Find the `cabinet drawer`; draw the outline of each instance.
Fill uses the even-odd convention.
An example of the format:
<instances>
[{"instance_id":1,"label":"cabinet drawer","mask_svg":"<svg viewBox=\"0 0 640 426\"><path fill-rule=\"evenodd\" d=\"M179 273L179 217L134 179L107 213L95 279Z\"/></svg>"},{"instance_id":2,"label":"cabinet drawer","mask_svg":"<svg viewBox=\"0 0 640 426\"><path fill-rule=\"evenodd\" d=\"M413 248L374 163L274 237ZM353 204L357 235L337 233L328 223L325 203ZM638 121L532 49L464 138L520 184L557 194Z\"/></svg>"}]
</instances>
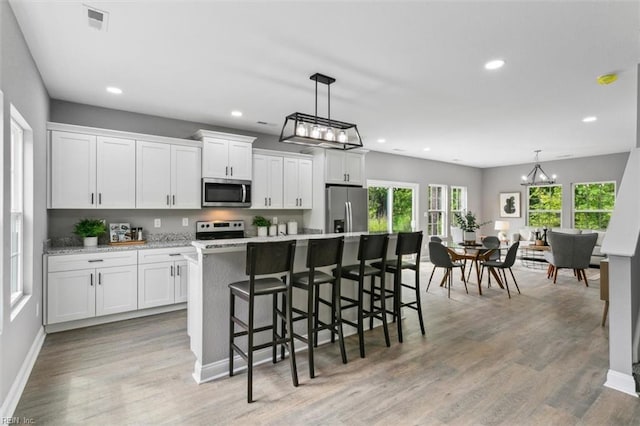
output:
<instances>
[{"instance_id":1,"label":"cabinet drawer","mask_svg":"<svg viewBox=\"0 0 640 426\"><path fill-rule=\"evenodd\" d=\"M196 253L195 247L191 246L187 246L185 247L166 248L158 249L138 250L138 263L143 264L183 260L182 254Z\"/></svg>"},{"instance_id":2,"label":"cabinet drawer","mask_svg":"<svg viewBox=\"0 0 640 426\"><path fill-rule=\"evenodd\" d=\"M54 272L74 270L88 269L117 266L137 265L137 250L129 250L131 251L107 252L103 253L83 254L51 256L48 259L48 272Z\"/></svg>"}]
</instances>

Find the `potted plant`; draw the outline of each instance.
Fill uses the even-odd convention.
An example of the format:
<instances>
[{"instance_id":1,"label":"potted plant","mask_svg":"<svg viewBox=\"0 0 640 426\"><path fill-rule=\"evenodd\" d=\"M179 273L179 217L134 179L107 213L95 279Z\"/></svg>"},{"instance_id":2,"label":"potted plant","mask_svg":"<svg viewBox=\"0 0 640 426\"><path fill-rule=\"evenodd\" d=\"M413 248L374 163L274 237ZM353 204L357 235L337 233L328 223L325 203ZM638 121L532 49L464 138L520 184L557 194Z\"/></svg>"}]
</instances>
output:
<instances>
[{"instance_id":1,"label":"potted plant","mask_svg":"<svg viewBox=\"0 0 640 426\"><path fill-rule=\"evenodd\" d=\"M261 216L255 216L253 220L253 225L257 227L257 233L259 237L262 237L267 236L268 227L271 225L270 221L265 218Z\"/></svg>"},{"instance_id":2,"label":"potted plant","mask_svg":"<svg viewBox=\"0 0 640 426\"><path fill-rule=\"evenodd\" d=\"M464 232L464 237L463 239L465 243L475 243L476 239L476 235L475 231L484 225L490 222L490 221L479 223L475 215L472 211L466 211L463 213L458 212L454 213L454 218L455 222L460 229Z\"/></svg>"},{"instance_id":3,"label":"potted plant","mask_svg":"<svg viewBox=\"0 0 640 426\"><path fill-rule=\"evenodd\" d=\"M96 247L98 237L103 234L107 232L106 224L102 220L98 219L90 219L86 218L81 220L74 225L74 233L79 236L83 238L83 243L85 247Z\"/></svg>"}]
</instances>

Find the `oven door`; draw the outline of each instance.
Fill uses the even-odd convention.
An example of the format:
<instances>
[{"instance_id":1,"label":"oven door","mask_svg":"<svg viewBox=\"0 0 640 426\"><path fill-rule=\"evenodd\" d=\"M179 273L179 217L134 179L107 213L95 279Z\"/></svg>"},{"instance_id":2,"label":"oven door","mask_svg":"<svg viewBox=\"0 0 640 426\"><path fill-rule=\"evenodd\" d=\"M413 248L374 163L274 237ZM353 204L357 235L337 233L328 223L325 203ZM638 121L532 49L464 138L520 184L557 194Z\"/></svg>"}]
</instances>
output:
<instances>
[{"instance_id":1,"label":"oven door","mask_svg":"<svg viewBox=\"0 0 640 426\"><path fill-rule=\"evenodd\" d=\"M251 181L204 178L202 180L202 207L251 207Z\"/></svg>"}]
</instances>

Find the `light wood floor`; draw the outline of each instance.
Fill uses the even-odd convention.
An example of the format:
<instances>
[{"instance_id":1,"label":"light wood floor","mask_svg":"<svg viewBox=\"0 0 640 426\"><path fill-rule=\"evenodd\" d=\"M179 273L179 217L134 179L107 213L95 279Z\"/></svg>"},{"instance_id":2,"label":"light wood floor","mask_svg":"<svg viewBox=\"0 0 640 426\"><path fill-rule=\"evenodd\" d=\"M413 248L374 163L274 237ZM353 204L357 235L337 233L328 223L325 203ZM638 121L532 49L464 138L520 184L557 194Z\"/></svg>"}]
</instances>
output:
<instances>
[{"instance_id":1,"label":"light wood floor","mask_svg":"<svg viewBox=\"0 0 640 426\"><path fill-rule=\"evenodd\" d=\"M506 293L492 285L480 298L474 285L467 296L457 274L450 300L436 282L422 299L427 335L421 336L414 311L406 312L404 344L398 344L394 327L391 348L385 348L381 330L367 332L367 359L359 359L355 335L348 338L349 364L341 364L337 345L325 345L316 352L316 379L309 380L305 352L299 353L300 387L291 386L288 362L260 365L254 372L254 404L246 404L246 374L242 374L197 386L191 377L194 359L188 348L185 311L49 335L14 415L31 418L39 424L119 425L124 424L275 424L328 424L335 425L394 424L563 425L567 424L624 425L640 424L640 400L603 387L608 366L608 329L599 327L603 305L599 299L598 270L589 270L590 288L585 288L567 270L560 273L557 286L546 280L544 272L519 268L515 271L523 294L508 299ZM432 267L426 263L423 268L423 290Z\"/></svg>"}]
</instances>

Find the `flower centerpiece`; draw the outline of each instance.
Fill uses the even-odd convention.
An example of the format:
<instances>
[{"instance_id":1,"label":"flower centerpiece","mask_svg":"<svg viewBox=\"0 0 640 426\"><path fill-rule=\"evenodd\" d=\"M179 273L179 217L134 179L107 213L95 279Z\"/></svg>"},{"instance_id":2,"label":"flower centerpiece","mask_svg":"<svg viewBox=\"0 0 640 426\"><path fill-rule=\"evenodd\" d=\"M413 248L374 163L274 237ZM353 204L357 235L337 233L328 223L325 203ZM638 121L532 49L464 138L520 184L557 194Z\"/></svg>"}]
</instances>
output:
<instances>
[{"instance_id":1,"label":"flower centerpiece","mask_svg":"<svg viewBox=\"0 0 640 426\"><path fill-rule=\"evenodd\" d=\"M478 222L475 214L471 211L465 211L464 213L456 212L454 214L454 219L456 224L464 233L464 243L476 243L476 235L475 231L485 224L490 223L490 221L480 223Z\"/></svg>"},{"instance_id":2,"label":"flower centerpiece","mask_svg":"<svg viewBox=\"0 0 640 426\"><path fill-rule=\"evenodd\" d=\"M106 233L107 229L106 225L103 220L99 219L87 219L89 218L81 220L74 225L74 233L79 236L83 238L83 243L85 247L93 247L97 246L97 240L100 235Z\"/></svg>"}]
</instances>

